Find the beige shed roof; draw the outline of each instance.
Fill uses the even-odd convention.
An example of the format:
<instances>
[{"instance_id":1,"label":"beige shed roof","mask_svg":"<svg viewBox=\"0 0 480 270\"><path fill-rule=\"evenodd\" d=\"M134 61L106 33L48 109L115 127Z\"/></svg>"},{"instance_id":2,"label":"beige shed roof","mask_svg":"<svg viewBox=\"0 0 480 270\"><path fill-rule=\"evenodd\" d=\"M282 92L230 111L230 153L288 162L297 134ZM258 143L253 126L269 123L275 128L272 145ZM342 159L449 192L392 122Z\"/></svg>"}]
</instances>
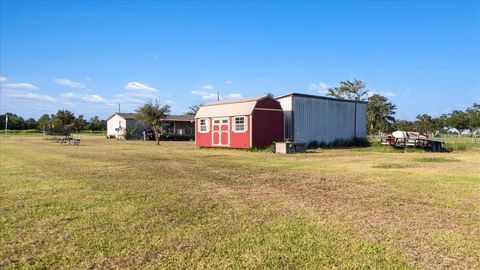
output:
<instances>
[{"instance_id":1,"label":"beige shed roof","mask_svg":"<svg viewBox=\"0 0 480 270\"><path fill-rule=\"evenodd\" d=\"M236 99L221 101L211 102L201 106L194 118L215 117L224 117L240 115L250 115L253 111L258 101L266 97L267 96L260 96L258 97L247 98L241 99Z\"/></svg>"}]
</instances>

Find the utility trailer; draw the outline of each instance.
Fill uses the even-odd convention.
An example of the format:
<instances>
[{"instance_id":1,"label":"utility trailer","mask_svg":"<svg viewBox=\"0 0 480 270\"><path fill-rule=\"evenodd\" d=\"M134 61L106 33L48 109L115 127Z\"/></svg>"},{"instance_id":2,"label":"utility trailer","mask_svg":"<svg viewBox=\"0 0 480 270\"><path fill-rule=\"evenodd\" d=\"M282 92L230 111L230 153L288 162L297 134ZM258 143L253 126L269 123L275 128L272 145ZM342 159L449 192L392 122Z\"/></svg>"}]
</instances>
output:
<instances>
[{"instance_id":1,"label":"utility trailer","mask_svg":"<svg viewBox=\"0 0 480 270\"><path fill-rule=\"evenodd\" d=\"M415 132L407 131L409 132L401 131L396 131L386 136L385 140L381 139L381 144L385 145L389 145L395 148L405 148L409 147L422 148L427 151L438 152L442 151L444 148L444 142L429 139L428 136Z\"/></svg>"}]
</instances>

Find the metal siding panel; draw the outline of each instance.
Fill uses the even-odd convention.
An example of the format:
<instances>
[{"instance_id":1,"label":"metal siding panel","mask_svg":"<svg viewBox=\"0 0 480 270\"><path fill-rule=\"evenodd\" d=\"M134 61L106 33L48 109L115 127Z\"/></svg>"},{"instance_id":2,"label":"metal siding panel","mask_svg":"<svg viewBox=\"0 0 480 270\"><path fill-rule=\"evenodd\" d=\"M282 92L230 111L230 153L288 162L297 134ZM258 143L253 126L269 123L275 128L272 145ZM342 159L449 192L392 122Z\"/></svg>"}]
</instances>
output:
<instances>
[{"instance_id":1,"label":"metal siding panel","mask_svg":"<svg viewBox=\"0 0 480 270\"><path fill-rule=\"evenodd\" d=\"M358 105L357 103L357 137L364 138L368 137L367 136L367 104L363 103L359 103Z\"/></svg>"},{"instance_id":2,"label":"metal siding panel","mask_svg":"<svg viewBox=\"0 0 480 270\"><path fill-rule=\"evenodd\" d=\"M354 117L355 103L323 99L318 99L298 96L294 98L294 132L295 141L307 143L314 140L329 143L336 139L350 139L355 135L354 126ZM362 127L366 129L366 104L357 103L357 133L363 133ZM362 126L365 122L365 127Z\"/></svg>"},{"instance_id":3,"label":"metal siding panel","mask_svg":"<svg viewBox=\"0 0 480 270\"><path fill-rule=\"evenodd\" d=\"M285 129L284 133L285 139L292 139L293 137L292 114L293 116L292 107L292 102L293 96L283 97L285 98L276 99L279 101L282 108L284 112L284 129Z\"/></svg>"}]
</instances>

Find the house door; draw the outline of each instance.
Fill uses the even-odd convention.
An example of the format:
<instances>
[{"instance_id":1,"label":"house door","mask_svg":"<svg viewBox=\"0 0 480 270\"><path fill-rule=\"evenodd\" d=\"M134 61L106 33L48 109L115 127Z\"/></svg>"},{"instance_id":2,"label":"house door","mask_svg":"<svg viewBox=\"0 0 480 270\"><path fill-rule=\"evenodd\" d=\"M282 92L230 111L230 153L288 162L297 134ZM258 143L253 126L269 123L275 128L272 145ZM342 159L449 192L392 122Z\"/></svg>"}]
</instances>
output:
<instances>
[{"instance_id":1,"label":"house door","mask_svg":"<svg viewBox=\"0 0 480 270\"><path fill-rule=\"evenodd\" d=\"M230 146L230 123L229 118L215 118L213 119L212 130L212 145L215 146Z\"/></svg>"}]
</instances>

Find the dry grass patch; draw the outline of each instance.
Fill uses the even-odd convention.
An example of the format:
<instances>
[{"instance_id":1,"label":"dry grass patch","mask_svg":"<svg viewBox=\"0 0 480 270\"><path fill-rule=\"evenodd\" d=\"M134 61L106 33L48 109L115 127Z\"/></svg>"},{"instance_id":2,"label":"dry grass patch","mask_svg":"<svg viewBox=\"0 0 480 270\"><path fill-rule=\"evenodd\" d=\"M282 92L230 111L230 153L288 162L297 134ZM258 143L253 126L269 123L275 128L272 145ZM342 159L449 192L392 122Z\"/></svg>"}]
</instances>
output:
<instances>
[{"instance_id":1,"label":"dry grass patch","mask_svg":"<svg viewBox=\"0 0 480 270\"><path fill-rule=\"evenodd\" d=\"M435 156L430 153L383 153L352 149L328 150L318 153L284 156L263 152L197 149L189 142L164 142L159 146L149 142L106 140L102 138L84 136L81 147L69 147L41 141L37 138L12 136L1 141L0 210L0 267L9 268L223 268L304 268L317 269L388 268L393 269L416 268L476 268L480 259L480 179L479 175L480 153L470 153ZM412 160L433 158L456 159L460 162L417 162L418 166L412 166ZM393 160L396 167L390 168L386 160Z\"/></svg>"}]
</instances>

